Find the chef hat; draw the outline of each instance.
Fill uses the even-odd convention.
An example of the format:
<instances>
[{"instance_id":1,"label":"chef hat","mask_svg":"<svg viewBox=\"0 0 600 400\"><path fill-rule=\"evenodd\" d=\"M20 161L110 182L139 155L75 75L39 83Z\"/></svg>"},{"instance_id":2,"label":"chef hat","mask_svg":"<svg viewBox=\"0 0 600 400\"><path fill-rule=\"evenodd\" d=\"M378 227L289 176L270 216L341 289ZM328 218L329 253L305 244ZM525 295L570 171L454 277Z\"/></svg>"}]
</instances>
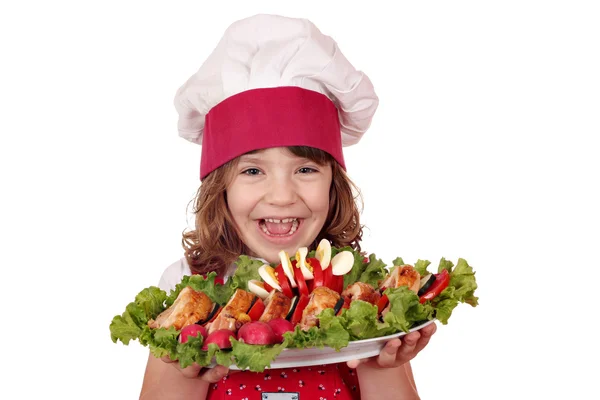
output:
<instances>
[{"instance_id":1,"label":"chef hat","mask_svg":"<svg viewBox=\"0 0 600 400\"><path fill-rule=\"evenodd\" d=\"M233 23L205 62L177 91L174 103L179 114L178 127L180 136L202 146L200 179L227 162L252 150L284 146L309 146L328 152L345 168L342 147L357 143L369 127L378 104L378 98L368 77L350 64L331 37L323 35L313 23L307 20L271 15L257 15Z\"/></svg>"}]
</instances>

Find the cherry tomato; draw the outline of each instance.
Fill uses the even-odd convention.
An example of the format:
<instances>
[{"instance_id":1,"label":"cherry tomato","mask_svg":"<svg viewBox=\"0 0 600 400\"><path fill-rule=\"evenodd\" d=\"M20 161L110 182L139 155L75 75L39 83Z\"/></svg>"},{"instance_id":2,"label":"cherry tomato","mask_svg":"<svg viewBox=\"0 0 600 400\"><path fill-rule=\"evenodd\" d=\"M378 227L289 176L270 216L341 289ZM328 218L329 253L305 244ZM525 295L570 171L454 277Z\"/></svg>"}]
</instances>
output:
<instances>
[{"instance_id":1,"label":"cherry tomato","mask_svg":"<svg viewBox=\"0 0 600 400\"><path fill-rule=\"evenodd\" d=\"M283 294L291 299L294 295L292 289L288 280L284 272L283 268L281 264L280 264L276 267L275 272L276 274L280 285L282 289Z\"/></svg>"},{"instance_id":2,"label":"cherry tomato","mask_svg":"<svg viewBox=\"0 0 600 400\"><path fill-rule=\"evenodd\" d=\"M258 321L259 319L262 315L265 309L265 307L264 302L259 297L255 302L254 304L247 313L251 320L252 321Z\"/></svg>"}]
</instances>

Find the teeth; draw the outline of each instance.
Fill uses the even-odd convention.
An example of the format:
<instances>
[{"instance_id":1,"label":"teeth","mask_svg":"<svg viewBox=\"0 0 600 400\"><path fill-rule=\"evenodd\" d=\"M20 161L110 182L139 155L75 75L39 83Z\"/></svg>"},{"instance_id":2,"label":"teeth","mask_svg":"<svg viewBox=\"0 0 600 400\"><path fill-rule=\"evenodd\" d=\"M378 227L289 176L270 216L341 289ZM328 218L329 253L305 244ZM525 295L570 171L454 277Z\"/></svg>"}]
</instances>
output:
<instances>
[{"instance_id":1,"label":"teeth","mask_svg":"<svg viewBox=\"0 0 600 400\"><path fill-rule=\"evenodd\" d=\"M273 219L269 218L267 219L265 219L265 221L273 223L287 223L295 221L297 222L297 219L295 218L277 219Z\"/></svg>"},{"instance_id":2,"label":"teeth","mask_svg":"<svg viewBox=\"0 0 600 400\"><path fill-rule=\"evenodd\" d=\"M289 232L285 234L273 234L268 231L266 225L263 223L260 224L260 226L264 233L265 233L270 236L289 236L293 234L297 229L298 227L298 223L297 219L293 218L294 219L287 219L282 221L285 222L292 222L292 226ZM264 221L279 223L280 220L266 219Z\"/></svg>"}]
</instances>

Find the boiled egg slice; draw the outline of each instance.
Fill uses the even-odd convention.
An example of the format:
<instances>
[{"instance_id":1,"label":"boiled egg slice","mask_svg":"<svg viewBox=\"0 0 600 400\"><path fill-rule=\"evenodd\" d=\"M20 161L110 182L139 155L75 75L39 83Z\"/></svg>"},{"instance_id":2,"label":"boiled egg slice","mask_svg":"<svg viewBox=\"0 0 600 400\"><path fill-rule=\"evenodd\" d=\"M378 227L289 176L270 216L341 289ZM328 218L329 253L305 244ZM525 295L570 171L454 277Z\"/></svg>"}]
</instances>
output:
<instances>
[{"instance_id":1,"label":"boiled egg slice","mask_svg":"<svg viewBox=\"0 0 600 400\"><path fill-rule=\"evenodd\" d=\"M354 256L352 252L348 251L343 251L335 255L331 261L332 270L332 274L338 276L344 275L349 272L352 268L354 263Z\"/></svg>"},{"instance_id":2,"label":"boiled egg slice","mask_svg":"<svg viewBox=\"0 0 600 400\"><path fill-rule=\"evenodd\" d=\"M248 282L248 288L251 292L259 297L264 300L268 297L269 293L264 287L264 283L256 280L251 280L249 281Z\"/></svg>"},{"instance_id":3,"label":"boiled egg slice","mask_svg":"<svg viewBox=\"0 0 600 400\"><path fill-rule=\"evenodd\" d=\"M330 242L326 239L322 239L317 247L315 256L318 260L321 266L322 270L324 270L328 268L330 264L331 256L331 246Z\"/></svg>"},{"instance_id":4,"label":"boiled egg slice","mask_svg":"<svg viewBox=\"0 0 600 400\"><path fill-rule=\"evenodd\" d=\"M292 267L288 253L283 250L279 252L279 255L282 267L285 274L288 278L292 287L296 289L297 285L294 279L294 275Z\"/></svg>"},{"instance_id":5,"label":"boiled egg slice","mask_svg":"<svg viewBox=\"0 0 600 400\"><path fill-rule=\"evenodd\" d=\"M296 264L296 268L300 268L302 274L305 280L309 280L314 279L311 266L306 264L306 259L308 252L308 247L302 247L297 250L295 257L297 262Z\"/></svg>"},{"instance_id":6,"label":"boiled egg slice","mask_svg":"<svg viewBox=\"0 0 600 400\"><path fill-rule=\"evenodd\" d=\"M278 282L277 275L276 277L275 271L270 265L264 264L263 266L259 267L258 272L260 276L263 280L265 282L270 286L281 291L281 287Z\"/></svg>"}]
</instances>

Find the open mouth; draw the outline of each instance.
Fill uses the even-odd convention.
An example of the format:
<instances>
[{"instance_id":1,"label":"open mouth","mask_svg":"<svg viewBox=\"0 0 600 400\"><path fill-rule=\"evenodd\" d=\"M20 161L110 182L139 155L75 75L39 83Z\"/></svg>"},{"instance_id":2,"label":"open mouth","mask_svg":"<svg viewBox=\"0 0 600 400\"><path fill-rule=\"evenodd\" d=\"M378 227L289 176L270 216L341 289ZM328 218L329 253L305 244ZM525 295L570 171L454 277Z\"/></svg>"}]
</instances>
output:
<instances>
[{"instance_id":1,"label":"open mouth","mask_svg":"<svg viewBox=\"0 0 600 400\"><path fill-rule=\"evenodd\" d=\"M268 218L259 220L259 227L266 235L270 236L279 237L283 237L290 236L294 234L298 228L300 224L300 220L297 218L288 218L280 219Z\"/></svg>"}]
</instances>

